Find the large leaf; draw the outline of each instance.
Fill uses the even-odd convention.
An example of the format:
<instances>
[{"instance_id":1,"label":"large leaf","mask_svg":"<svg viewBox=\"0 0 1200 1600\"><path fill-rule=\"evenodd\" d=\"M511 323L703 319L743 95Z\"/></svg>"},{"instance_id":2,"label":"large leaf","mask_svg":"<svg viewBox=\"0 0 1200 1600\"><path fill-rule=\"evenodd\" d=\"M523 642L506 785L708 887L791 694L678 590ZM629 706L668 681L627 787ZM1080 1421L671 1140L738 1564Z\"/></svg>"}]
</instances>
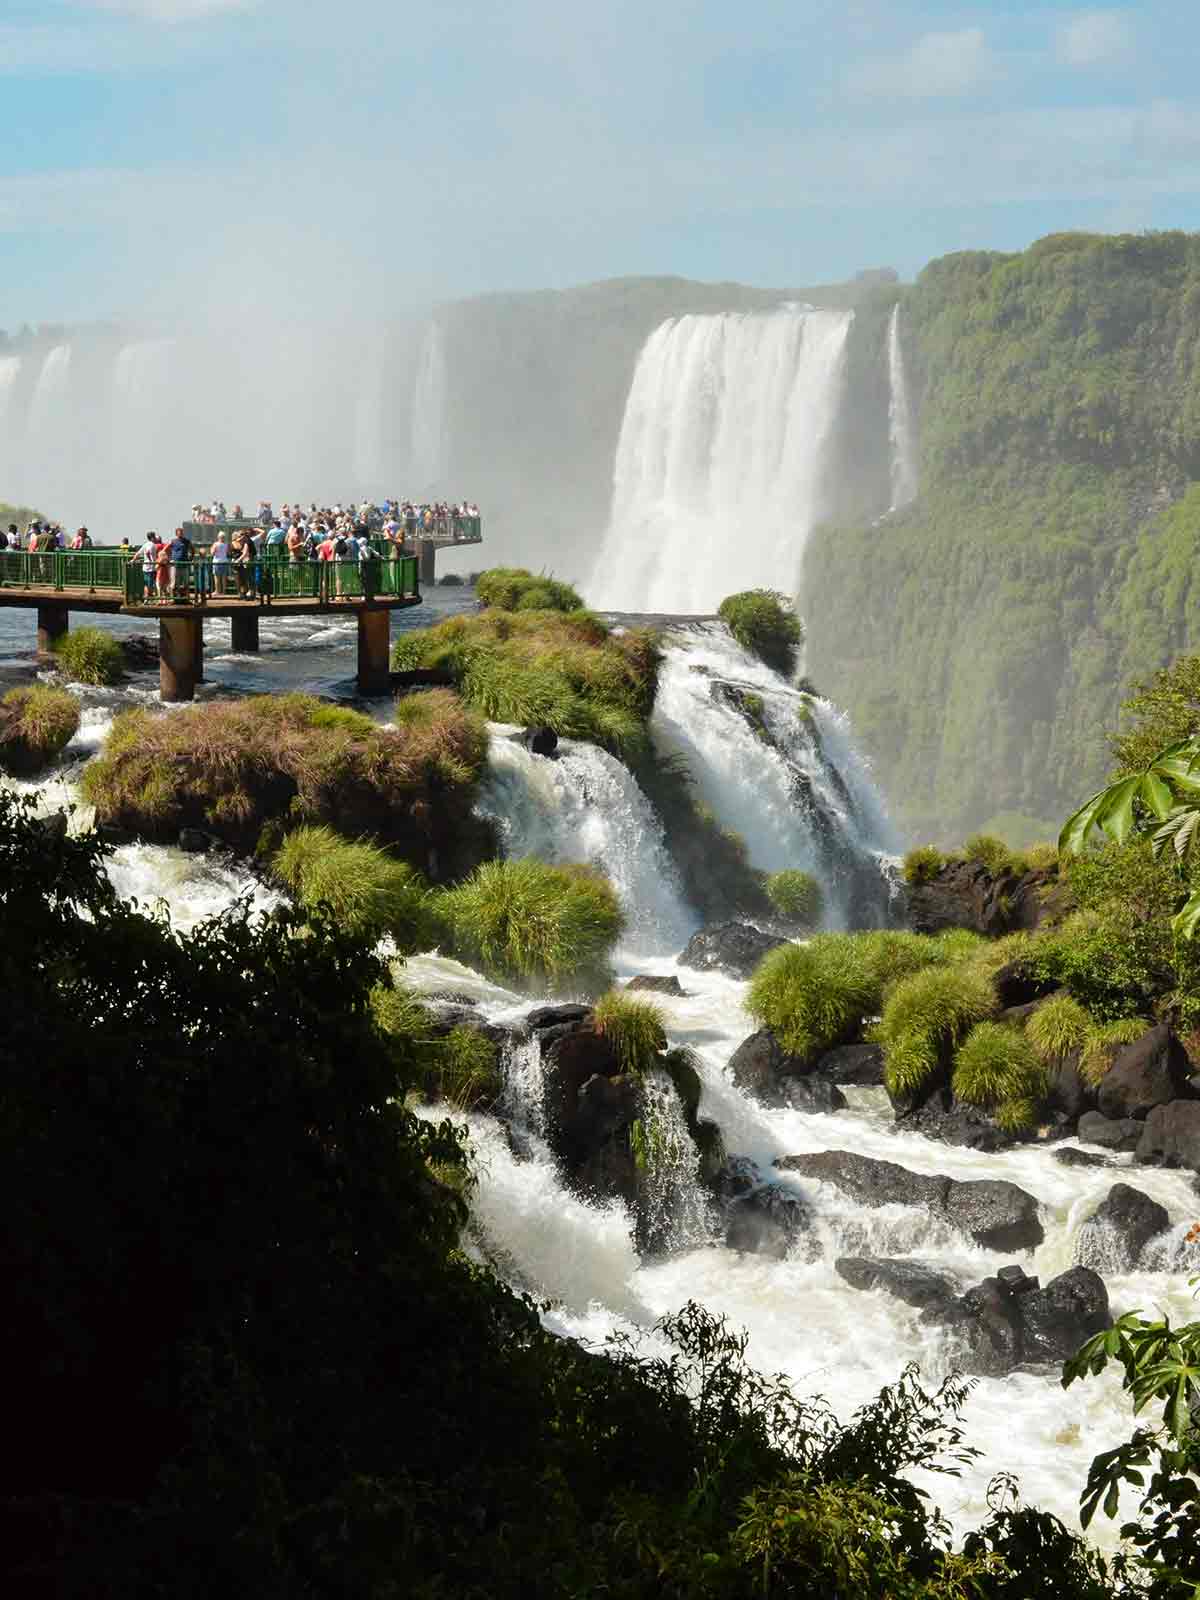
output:
<instances>
[{"instance_id":1,"label":"large leaf","mask_svg":"<svg viewBox=\"0 0 1200 1600\"><path fill-rule=\"evenodd\" d=\"M1133 805L1143 781L1141 774L1118 781L1105 790L1095 817L1095 824L1106 832L1119 844L1124 844L1133 826Z\"/></svg>"},{"instance_id":2,"label":"large leaf","mask_svg":"<svg viewBox=\"0 0 1200 1600\"><path fill-rule=\"evenodd\" d=\"M1180 911L1172 920L1172 928L1176 938L1183 940L1191 940L1200 924L1200 890L1195 890Z\"/></svg>"},{"instance_id":3,"label":"large leaf","mask_svg":"<svg viewBox=\"0 0 1200 1600\"><path fill-rule=\"evenodd\" d=\"M1175 807L1151 836L1152 851L1156 859L1160 857L1168 843L1172 846L1176 857L1181 860L1189 854L1197 841L1200 822L1200 806L1192 804Z\"/></svg>"},{"instance_id":4,"label":"large leaf","mask_svg":"<svg viewBox=\"0 0 1200 1600\"><path fill-rule=\"evenodd\" d=\"M1166 819L1175 803L1171 789L1167 782L1153 770L1148 770L1143 776L1137 791L1138 796L1159 820Z\"/></svg>"},{"instance_id":5,"label":"large leaf","mask_svg":"<svg viewBox=\"0 0 1200 1600\"><path fill-rule=\"evenodd\" d=\"M1067 819L1059 836L1058 847L1060 855L1078 854L1083 848L1089 834L1096 823L1097 815L1108 795L1109 790L1102 790L1093 796L1080 808Z\"/></svg>"}]
</instances>

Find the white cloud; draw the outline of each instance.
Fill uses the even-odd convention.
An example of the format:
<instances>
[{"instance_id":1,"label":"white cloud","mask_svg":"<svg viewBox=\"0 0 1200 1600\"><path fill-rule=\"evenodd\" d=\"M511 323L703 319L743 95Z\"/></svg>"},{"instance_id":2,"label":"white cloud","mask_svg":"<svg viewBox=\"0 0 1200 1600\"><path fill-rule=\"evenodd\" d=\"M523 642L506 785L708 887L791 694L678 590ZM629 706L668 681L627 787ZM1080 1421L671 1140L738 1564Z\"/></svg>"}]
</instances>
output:
<instances>
[{"instance_id":1,"label":"white cloud","mask_svg":"<svg viewBox=\"0 0 1200 1600\"><path fill-rule=\"evenodd\" d=\"M1064 21L1057 30L1056 41L1058 58L1066 64L1077 67L1089 67L1123 59L1130 53L1134 37L1131 22L1124 12L1112 10L1092 10L1078 13Z\"/></svg>"},{"instance_id":2,"label":"white cloud","mask_svg":"<svg viewBox=\"0 0 1200 1600\"><path fill-rule=\"evenodd\" d=\"M919 38L909 49L894 57L878 58L859 63L848 73L847 86L852 94L864 98L883 97L913 99L959 98L978 86L988 74L992 62L982 28L968 28L950 32L930 32Z\"/></svg>"},{"instance_id":3,"label":"white cloud","mask_svg":"<svg viewBox=\"0 0 1200 1600\"><path fill-rule=\"evenodd\" d=\"M218 13L250 9L258 0L84 0L84 3L96 9L168 23L187 21Z\"/></svg>"}]
</instances>

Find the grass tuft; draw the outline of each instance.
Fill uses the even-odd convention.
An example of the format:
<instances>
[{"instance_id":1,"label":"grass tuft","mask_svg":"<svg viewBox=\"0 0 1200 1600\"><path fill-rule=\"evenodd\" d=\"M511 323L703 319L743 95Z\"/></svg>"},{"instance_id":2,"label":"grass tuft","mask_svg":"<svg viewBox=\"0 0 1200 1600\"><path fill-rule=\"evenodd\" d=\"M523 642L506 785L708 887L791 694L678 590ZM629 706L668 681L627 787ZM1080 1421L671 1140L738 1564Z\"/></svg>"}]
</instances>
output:
<instances>
[{"instance_id":1,"label":"grass tuft","mask_svg":"<svg viewBox=\"0 0 1200 1600\"><path fill-rule=\"evenodd\" d=\"M765 890L767 897L776 913L797 928L813 927L819 922L823 907L823 896L819 883L811 875L799 870L785 870L772 874L766 881Z\"/></svg>"},{"instance_id":2,"label":"grass tuft","mask_svg":"<svg viewBox=\"0 0 1200 1600\"><path fill-rule=\"evenodd\" d=\"M1005 870L1011 870L1019 873L1024 870L1024 864L1003 840L987 834L979 834L968 838L963 847L963 854L968 861L981 862L994 876Z\"/></svg>"},{"instance_id":3,"label":"grass tuft","mask_svg":"<svg viewBox=\"0 0 1200 1600\"><path fill-rule=\"evenodd\" d=\"M1099 1084L1111 1068L1116 1050L1120 1047L1134 1042L1144 1034L1152 1024L1141 1018L1123 1018L1100 1025L1092 1029L1083 1047L1080 1070L1085 1080L1094 1086Z\"/></svg>"},{"instance_id":4,"label":"grass tuft","mask_svg":"<svg viewBox=\"0 0 1200 1600\"><path fill-rule=\"evenodd\" d=\"M124 676L125 664L124 654L117 639L102 629L86 626L60 636L53 648L56 661L66 676L75 681L99 686L115 684Z\"/></svg>"},{"instance_id":5,"label":"grass tuft","mask_svg":"<svg viewBox=\"0 0 1200 1600\"><path fill-rule=\"evenodd\" d=\"M623 1070L643 1079L668 1048L662 1013L652 1002L635 998L619 991L611 990L597 1001L593 1013L593 1026L613 1047Z\"/></svg>"},{"instance_id":6,"label":"grass tuft","mask_svg":"<svg viewBox=\"0 0 1200 1600\"><path fill-rule=\"evenodd\" d=\"M10 689L0 701L0 770L16 776L32 776L56 760L78 730L80 719L79 705L74 696L65 690L41 684Z\"/></svg>"},{"instance_id":7,"label":"grass tuft","mask_svg":"<svg viewBox=\"0 0 1200 1600\"><path fill-rule=\"evenodd\" d=\"M948 1064L950 1054L973 1025L986 1019L996 1007L995 993L989 978L965 963L957 966L930 967L902 979L891 990L874 1036L884 1048L886 1081L894 1097L910 1097L920 1091L941 1066Z\"/></svg>"},{"instance_id":8,"label":"grass tuft","mask_svg":"<svg viewBox=\"0 0 1200 1600\"><path fill-rule=\"evenodd\" d=\"M974 1026L958 1050L955 1058L952 1083L955 1096L965 1103L989 1110L1005 1104L1026 1101L1039 1105L1047 1090L1046 1069L1030 1041L1020 1031L999 1022L981 1021Z\"/></svg>"},{"instance_id":9,"label":"grass tuft","mask_svg":"<svg viewBox=\"0 0 1200 1600\"><path fill-rule=\"evenodd\" d=\"M799 649L804 639L803 627L788 597L774 590L755 589L730 595L721 602L717 615L725 622L736 641L744 648L774 670L789 678L795 673Z\"/></svg>"},{"instance_id":10,"label":"grass tuft","mask_svg":"<svg viewBox=\"0 0 1200 1600\"><path fill-rule=\"evenodd\" d=\"M1083 1049L1093 1029L1093 1023L1085 1008L1069 995L1059 994L1051 997L1044 1002L1030 1015L1025 1028L1026 1037L1042 1061L1048 1063L1059 1060L1070 1052Z\"/></svg>"},{"instance_id":11,"label":"grass tuft","mask_svg":"<svg viewBox=\"0 0 1200 1600\"><path fill-rule=\"evenodd\" d=\"M438 897L438 912L445 920L453 953L500 982L561 988L572 981L594 984L605 970L613 946L625 924L617 896L605 878L585 867L553 866L528 858L522 860L485 862L464 883Z\"/></svg>"},{"instance_id":12,"label":"grass tuft","mask_svg":"<svg viewBox=\"0 0 1200 1600\"><path fill-rule=\"evenodd\" d=\"M414 953L437 945L440 932L428 886L410 864L396 860L373 843L345 841L327 826L299 828L288 835L270 862L274 872L308 910L327 904L346 929L378 938L388 934L402 953Z\"/></svg>"},{"instance_id":13,"label":"grass tuft","mask_svg":"<svg viewBox=\"0 0 1200 1600\"><path fill-rule=\"evenodd\" d=\"M913 887L929 882L940 872L946 861L942 852L932 845L922 845L909 850L903 858L903 874L906 882Z\"/></svg>"},{"instance_id":14,"label":"grass tuft","mask_svg":"<svg viewBox=\"0 0 1200 1600\"><path fill-rule=\"evenodd\" d=\"M485 606L510 611L547 610L567 613L582 610L583 601L573 587L546 574L534 575L526 569L496 567L479 574L475 585L478 598Z\"/></svg>"}]
</instances>

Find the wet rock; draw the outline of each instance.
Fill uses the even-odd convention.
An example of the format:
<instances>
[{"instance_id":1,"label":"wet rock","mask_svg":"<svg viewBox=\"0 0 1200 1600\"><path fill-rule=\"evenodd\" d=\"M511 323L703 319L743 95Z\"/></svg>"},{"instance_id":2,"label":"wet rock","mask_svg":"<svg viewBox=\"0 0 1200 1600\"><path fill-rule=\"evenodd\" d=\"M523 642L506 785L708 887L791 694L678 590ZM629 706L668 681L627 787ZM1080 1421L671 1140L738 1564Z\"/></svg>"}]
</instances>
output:
<instances>
[{"instance_id":1,"label":"wet rock","mask_svg":"<svg viewBox=\"0 0 1200 1600\"><path fill-rule=\"evenodd\" d=\"M990 1152L1011 1148L1023 1141L1023 1136L1003 1130L982 1110L955 1100L948 1088L910 1109L897 1108L897 1125L899 1130L920 1132L924 1136L952 1146Z\"/></svg>"},{"instance_id":2,"label":"wet rock","mask_svg":"<svg viewBox=\"0 0 1200 1600\"><path fill-rule=\"evenodd\" d=\"M725 1243L730 1249L781 1259L798 1251L804 1259L815 1259L820 1251L813 1234L813 1215L795 1191L782 1184L766 1183L730 1203L727 1212Z\"/></svg>"},{"instance_id":3,"label":"wet rock","mask_svg":"<svg viewBox=\"0 0 1200 1600\"><path fill-rule=\"evenodd\" d=\"M729 1154L714 1176L712 1187L715 1196L721 1200L732 1200L744 1196L761 1183L761 1175L756 1163L749 1156Z\"/></svg>"},{"instance_id":4,"label":"wet rock","mask_svg":"<svg viewBox=\"0 0 1200 1600\"><path fill-rule=\"evenodd\" d=\"M1011 895L1017 881L1016 875L1006 870L996 876L979 861L951 861L925 883L912 886L908 893L908 918L913 931L932 934L959 928L995 937L1011 931L1010 908Z\"/></svg>"},{"instance_id":5,"label":"wet rock","mask_svg":"<svg viewBox=\"0 0 1200 1600\"><path fill-rule=\"evenodd\" d=\"M1141 1037L1117 1051L1112 1065L1098 1086L1096 1099L1099 1112L1111 1120L1133 1119L1144 1120L1155 1106L1190 1097L1189 1079L1191 1067L1185 1051L1167 1023L1163 1023L1149 1029Z\"/></svg>"},{"instance_id":6,"label":"wet rock","mask_svg":"<svg viewBox=\"0 0 1200 1600\"><path fill-rule=\"evenodd\" d=\"M1100 1271L1125 1272L1137 1267L1148 1242L1169 1227L1169 1215L1166 1209L1143 1192L1124 1183L1116 1183L1100 1206L1081 1228L1076 1240L1075 1257L1077 1263Z\"/></svg>"},{"instance_id":7,"label":"wet rock","mask_svg":"<svg viewBox=\"0 0 1200 1600\"><path fill-rule=\"evenodd\" d=\"M1200 1100L1178 1100L1155 1108L1149 1112L1137 1149L1137 1160L1145 1164L1186 1168L1200 1173Z\"/></svg>"},{"instance_id":8,"label":"wet rock","mask_svg":"<svg viewBox=\"0 0 1200 1600\"><path fill-rule=\"evenodd\" d=\"M734 1083L744 1092L767 1104L785 1104L783 1086L786 1079L804 1074L808 1069L805 1057L791 1055L785 1050L772 1030L764 1028L757 1031L742 1041L728 1063L729 1071Z\"/></svg>"},{"instance_id":9,"label":"wet rock","mask_svg":"<svg viewBox=\"0 0 1200 1600\"><path fill-rule=\"evenodd\" d=\"M878 1086L884 1082L884 1059L881 1047L866 1042L842 1046L824 1053L812 1064L810 1076L823 1078L832 1083L841 1085Z\"/></svg>"},{"instance_id":10,"label":"wet rock","mask_svg":"<svg viewBox=\"0 0 1200 1600\"><path fill-rule=\"evenodd\" d=\"M1079 1119L1077 1130L1080 1140L1114 1152L1128 1152L1136 1149L1143 1134L1144 1124L1130 1119L1112 1120L1096 1111L1084 1113Z\"/></svg>"},{"instance_id":11,"label":"wet rock","mask_svg":"<svg viewBox=\"0 0 1200 1600\"><path fill-rule=\"evenodd\" d=\"M1031 1250L1041 1243L1044 1236L1036 1199L1016 1185L1003 1180L956 1181L941 1175L916 1174L894 1163L845 1151L834 1150L779 1158L774 1164L781 1170L793 1171L832 1185L864 1206L876 1207L891 1203L919 1206L984 1247L1004 1252Z\"/></svg>"},{"instance_id":12,"label":"wet rock","mask_svg":"<svg viewBox=\"0 0 1200 1600\"><path fill-rule=\"evenodd\" d=\"M1073 1147L1059 1147L1054 1152L1054 1158L1064 1166L1082 1168L1107 1167L1113 1165L1109 1157Z\"/></svg>"},{"instance_id":13,"label":"wet rock","mask_svg":"<svg viewBox=\"0 0 1200 1600\"><path fill-rule=\"evenodd\" d=\"M527 728L522 736L524 742L531 752L543 756L553 756L557 753L558 733L549 726L542 725Z\"/></svg>"},{"instance_id":14,"label":"wet rock","mask_svg":"<svg viewBox=\"0 0 1200 1600\"><path fill-rule=\"evenodd\" d=\"M125 660L126 667L135 669L156 667L159 662L159 646L157 640L145 636L138 635L121 638L120 644Z\"/></svg>"},{"instance_id":15,"label":"wet rock","mask_svg":"<svg viewBox=\"0 0 1200 1600\"><path fill-rule=\"evenodd\" d=\"M1080 1056L1078 1052L1071 1052L1055 1062L1049 1069L1047 1102L1050 1107L1076 1122L1087 1111L1095 1108L1096 1090L1083 1076L1080 1070Z\"/></svg>"},{"instance_id":16,"label":"wet rock","mask_svg":"<svg viewBox=\"0 0 1200 1600\"><path fill-rule=\"evenodd\" d=\"M530 1011L524 1019L524 1025L530 1032L538 1032L549 1027L567 1023L578 1023L590 1017L592 1008L586 1005L576 1004L562 1004L537 1007Z\"/></svg>"},{"instance_id":17,"label":"wet rock","mask_svg":"<svg viewBox=\"0 0 1200 1600\"><path fill-rule=\"evenodd\" d=\"M933 1304L923 1312L920 1321L944 1327L953 1342L952 1358L967 1374L1002 1377L1023 1364L1064 1361L1090 1336L1111 1325L1106 1289L1096 1272L1077 1266L1042 1288L1020 1269L1006 1268L948 1304Z\"/></svg>"},{"instance_id":18,"label":"wet rock","mask_svg":"<svg viewBox=\"0 0 1200 1600\"><path fill-rule=\"evenodd\" d=\"M205 854L220 846L220 841L210 834L201 829L186 827L180 830L177 843L182 851L195 854Z\"/></svg>"},{"instance_id":19,"label":"wet rock","mask_svg":"<svg viewBox=\"0 0 1200 1600\"><path fill-rule=\"evenodd\" d=\"M1106 1288L1098 1274L1086 1266L1076 1266L1053 1280L1043 1288L1022 1297L1019 1303L1023 1326L1022 1357L1024 1361L1061 1363L1073 1355L1087 1339L1111 1326L1112 1321Z\"/></svg>"},{"instance_id":20,"label":"wet rock","mask_svg":"<svg viewBox=\"0 0 1200 1600\"><path fill-rule=\"evenodd\" d=\"M640 991L664 994L675 997L684 997L685 993L676 974L662 975L644 974L633 977L625 986L628 991Z\"/></svg>"},{"instance_id":21,"label":"wet rock","mask_svg":"<svg viewBox=\"0 0 1200 1600\"><path fill-rule=\"evenodd\" d=\"M786 1103L794 1110L811 1113L830 1113L846 1109L847 1099L835 1084L825 1079L811 1076L784 1079L783 1093Z\"/></svg>"},{"instance_id":22,"label":"wet rock","mask_svg":"<svg viewBox=\"0 0 1200 1600\"><path fill-rule=\"evenodd\" d=\"M741 979L749 979L760 962L769 951L789 941L780 937L768 934L748 923L732 921L704 929L694 935L678 958L679 964L699 970L719 970Z\"/></svg>"},{"instance_id":23,"label":"wet rock","mask_svg":"<svg viewBox=\"0 0 1200 1600\"><path fill-rule=\"evenodd\" d=\"M836 1272L855 1289L866 1290L879 1288L910 1305L922 1309L934 1304L944 1304L954 1299L957 1286L952 1276L921 1261L908 1258L840 1257L834 1263Z\"/></svg>"}]
</instances>

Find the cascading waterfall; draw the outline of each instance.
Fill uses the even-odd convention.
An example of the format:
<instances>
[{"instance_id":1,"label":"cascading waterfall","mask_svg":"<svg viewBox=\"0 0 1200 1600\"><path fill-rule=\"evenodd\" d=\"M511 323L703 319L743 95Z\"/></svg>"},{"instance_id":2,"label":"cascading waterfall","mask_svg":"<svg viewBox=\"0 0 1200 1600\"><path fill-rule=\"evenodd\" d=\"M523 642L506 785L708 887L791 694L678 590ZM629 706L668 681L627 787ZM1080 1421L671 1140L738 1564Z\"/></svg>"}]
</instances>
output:
<instances>
[{"instance_id":1,"label":"cascading waterfall","mask_svg":"<svg viewBox=\"0 0 1200 1600\"><path fill-rule=\"evenodd\" d=\"M699 1180L700 1156L689 1130L681 1101L672 1081L662 1070L648 1073L642 1092L643 1107L638 1138L645 1164L643 1205L660 1250L673 1251L705 1243L709 1233L709 1208Z\"/></svg>"},{"instance_id":2,"label":"cascading waterfall","mask_svg":"<svg viewBox=\"0 0 1200 1600\"><path fill-rule=\"evenodd\" d=\"M20 468L20 449L16 442L13 415L13 394L20 374L22 363L20 357L0 357L0 481L5 484L10 494L15 493L17 474Z\"/></svg>"},{"instance_id":3,"label":"cascading waterfall","mask_svg":"<svg viewBox=\"0 0 1200 1600\"><path fill-rule=\"evenodd\" d=\"M685 905L656 814L627 768L614 757L594 745L563 739L554 758L534 755L523 743L494 727L491 745L489 775L480 807L497 821L507 855L534 856L549 862L590 864L602 870L614 885L629 921L626 939L631 954L681 949L697 924Z\"/></svg>"},{"instance_id":4,"label":"cascading waterfall","mask_svg":"<svg viewBox=\"0 0 1200 1600\"><path fill-rule=\"evenodd\" d=\"M709 613L731 591L762 586L794 590L798 585L803 545L825 506L827 452L841 396L845 346L854 313L786 306L772 312L687 316L665 322L650 336L639 358L626 405L616 457L611 518L587 592L599 607L665 613Z\"/></svg>"},{"instance_id":5,"label":"cascading waterfall","mask_svg":"<svg viewBox=\"0 0 1200 1600\"><path fill-rule=\"evenodd\" d=\"M891 480L891 510L900 509L914 499L918 490L915 426L910 394L907 381L900 329L900 305L897 301L890 316L888 332L889 428Z\"/></svg>"},{"instance_id":6,"label":"cascading waterfall","mask_svg":"<svg viewBox=\"0 0 1200 1600\"><path fill-rule=\"evenodd\" d=\"M735 643L722 623L696 623L676 628L667 637L651 731L661 753L683 755L703 798L723 825L734 828L746 842L752 864L769 872L798 867L820 880L831 919L842 926L882 921L890 897L890 856L896 845L876 786L847 736L845 721L828 703L794 688Z\"/></svg>"},{"instance_id":7,"label":"cascading waterfall","mask_svg":"<svg viewBox=\"0 0 1200 1600\"><path fill-rule=\"evenodd\" d=\"M414 388L411 433L411 465L415 493L424 494L432 492L446 471L446 397L447 375L443 333L439 323L432 321L425 333L418 358Z\"/></svg>"}]
</instances>

